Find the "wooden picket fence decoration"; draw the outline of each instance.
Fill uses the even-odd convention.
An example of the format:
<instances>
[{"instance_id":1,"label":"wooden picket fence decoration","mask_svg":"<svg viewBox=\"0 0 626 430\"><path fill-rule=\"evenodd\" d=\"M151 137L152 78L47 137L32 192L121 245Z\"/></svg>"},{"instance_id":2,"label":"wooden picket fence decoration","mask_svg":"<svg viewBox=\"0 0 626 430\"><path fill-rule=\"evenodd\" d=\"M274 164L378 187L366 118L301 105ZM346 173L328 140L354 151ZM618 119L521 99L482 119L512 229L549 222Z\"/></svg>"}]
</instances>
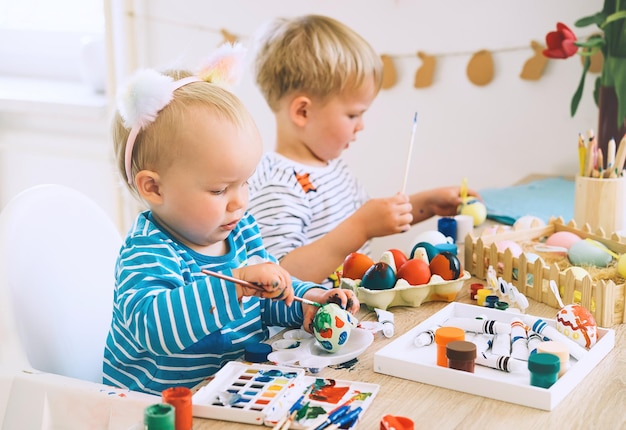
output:
<instances>
[{"instance_id":1,"label":"wooden picket fence decoration","mask_svg":"<svg viewBox=\"0 0 626 430\"><path fill-rule=\"evenodd\" d=\"M556 263L545 264L538 259L533 262L528 261L524 252L518 257L514 257L509 249L499 253L495 243L505 240L524 242L540 239L559 231L568 231L576 234L584 239L589 238L602 243L615 253L620 254L626 253L626 243L614 232L609 238L601 228L593 232L587 223L581 229L577 229L575 220L565 224L561 218L552 218L547 225L523 230L503 230L494 234L474 238L471 234L466 235L464 248L465 269L477 278L486 279L487 269L491 265L496 269L499 276L516 286L526 297L558 309L559 305L556 298L549 288L549 281L554 280L563 292L562 299L565 304L574 303L575 290L580 292L581 299L579 304L591 311L600 327L606 328L626 322L625 283L616 284L613 280L595 280L586 275L582 280L576 278L570 270L565 275ZM518 271L514 277L514 269Z\"/></svg>"}]
</instances>

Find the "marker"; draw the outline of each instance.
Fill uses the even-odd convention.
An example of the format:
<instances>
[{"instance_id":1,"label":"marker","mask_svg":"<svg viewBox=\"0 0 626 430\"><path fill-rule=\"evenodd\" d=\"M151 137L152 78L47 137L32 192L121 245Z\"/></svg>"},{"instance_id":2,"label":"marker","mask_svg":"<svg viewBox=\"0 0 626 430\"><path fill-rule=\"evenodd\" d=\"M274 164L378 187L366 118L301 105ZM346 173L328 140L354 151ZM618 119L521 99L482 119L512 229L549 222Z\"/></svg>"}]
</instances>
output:
<instances>
[{"instance_id":1,"label":"marker","mask_svg":"<svg viewBox=\"0 0 626 430\"><path fill-rule=\"evenodd\" d=\"M422 347L426 346L431 345L434 341L435 336L433 330L428 330L426 331L420 332L415 338L413 342L416 347Z\"/></svg>"}]
</instances>

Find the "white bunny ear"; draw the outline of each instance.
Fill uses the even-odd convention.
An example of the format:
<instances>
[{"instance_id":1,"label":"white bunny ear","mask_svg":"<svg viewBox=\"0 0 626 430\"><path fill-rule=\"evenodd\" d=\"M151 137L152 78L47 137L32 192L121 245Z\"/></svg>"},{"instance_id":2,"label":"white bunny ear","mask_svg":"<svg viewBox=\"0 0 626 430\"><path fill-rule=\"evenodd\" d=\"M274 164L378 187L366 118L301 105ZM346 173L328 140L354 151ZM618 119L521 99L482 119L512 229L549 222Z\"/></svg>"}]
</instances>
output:
<instances>
[{"instance_id":1,"label":"white bunny ear","mask_svg":"<svg viewBox=\"0 0 626 430\"><path fill-rule=\"evenodd\" d=\"M232 87L239 83L243 73L245 62L246 48L240 43L223 43L202 65L197 74L202 80L224 86Z\"/></svg>"},{"instance_id":2,"label":"white bunny ear","mask_svg":"<svg viewBox=\"0 0 626 430\"><path fill-rule=\"evenodd\" d=\"M125 88L122 88L117 97L118 110L124 121L124 126L128 128L137 126L141 129L155 120L158 112L166 106L173 98L173 78L151 69L142 69L134 73L129 80Z\"/></svg>"}]
</instances>

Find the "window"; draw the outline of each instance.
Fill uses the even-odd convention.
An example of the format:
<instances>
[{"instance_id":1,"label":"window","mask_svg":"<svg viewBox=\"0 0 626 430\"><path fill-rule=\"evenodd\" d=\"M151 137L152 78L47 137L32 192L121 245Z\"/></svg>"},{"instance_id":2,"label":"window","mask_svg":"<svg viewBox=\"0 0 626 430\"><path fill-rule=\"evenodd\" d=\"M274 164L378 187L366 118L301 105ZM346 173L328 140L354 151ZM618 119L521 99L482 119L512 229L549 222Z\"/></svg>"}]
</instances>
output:
<instances>
[{"instance_id":1,"label":"window","mask_svg":"<svg viewBox=\"0 0 626 430\"><path fill-rule=\"evenodd\" d=\"M103 0L0 0L0 75L9 76L72 81L80 81L83 77L84 63L83 59L85 55L104 59L104 9Z\"/></svg>"}]
</instances>

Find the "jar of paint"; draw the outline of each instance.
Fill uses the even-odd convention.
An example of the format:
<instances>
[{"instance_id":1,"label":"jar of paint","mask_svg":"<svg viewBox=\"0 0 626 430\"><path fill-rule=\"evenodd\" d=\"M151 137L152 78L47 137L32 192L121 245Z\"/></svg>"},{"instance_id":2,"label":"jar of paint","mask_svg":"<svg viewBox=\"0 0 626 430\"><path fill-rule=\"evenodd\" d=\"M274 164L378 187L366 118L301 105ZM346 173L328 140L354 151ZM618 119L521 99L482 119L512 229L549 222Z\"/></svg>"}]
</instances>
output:
<instances>
[{"instance_id":1,"label":"jar of paint","mask_svg":"<svg viewBox=\"0 0 626 430\"><path fill-rule=\"evenodd\" d=\"M465 331L461 328L449 326L439 327L435 332L435 342L437 346L437 365L443 367L448 367L448 359L446 355L446 348L447 344L453 341L465 341Z\"/></svg>"},{"instance_id":2,"label":"jar of paint","mask_svg":"<svg viewBox=\"0 0 626 430\"><path fill-rule=\"evenodd\" d=\"M154 404L147 407L144 411L144 430L175 430L175 407L169 404L161 403L159 404Z\"/></svg>"},{"instance_id":3,"label":"jar of paint","mask_svg":"<svg viewBox=\"0 0 626 430\"><path fill-rule=\"evenodd\" d=\"M192 408L192 393L191 389L181 386L176 387L171 387L162 391L162 401L175 407L175 430L192 430L193 423Z\"/></svg>"},{"instance_id":4,"label":"jar of paint","mask_svg":"<svg viewBox=\"0 0 626 430\"><path fill-rule=\"evenodd\" d=\"M477 303L480 306L484 306L486 297L492 294L492 290L483 288L484 289L478 289L476 293L476 297Z\"/></svg>"},{"instance_id":5,"label":"jar of paint","mask_svg":"<svg viewBox=\"0 0 626 430\"><path fill-rule=\"evenodd\" d=\"M507 302L501 301L497 301L495 304L495 308L499 310L506 310L509 308L509 304Z\"/></svg>"},{"instance_id":6,"label":"jar of paint","mask_svg":"<svg viewBox=\"0 0 626 430\"><path fill-rule=\"evenodd\" d=\"M475 362L477 350L476 345L472 342L466 341L455 341L449 342L446 346L446 354L449 368L469 372L474 373Z\"/></svg>"},{"instance_id":7,"label":"jar of paint","mask_svg":"<svg viewBox=\"0 0 626 430\"><path fill-rule=\"evenodd\" d=\"M560 369L558 375L559 378L566 372L569 365L569 358L570 356L568 347L564 343L556 341L545 341L538 344L537 349L537 353L544 353L556 355L560 361Z\"/></svg>"},{"instance_id":8,"label":"jar of paint","mask_svg":"<svg viewBox=\"0 0 626 430\"><path fill-rule=\"evenodd\" d=\"M556 355L536 352L530 355L528 359L528 368L530 372L530 384L537 387L545 388L549 388L557 381L560 368L560 359Z\"/></svg>"},{"instance_id":9,"label":"jar of paint","mask_svg":"<svg viewBox=\"0 0 626 430\"><path fill-rule=\"evenodd\" d=\"M496 303L499 301L499 297L496 295L489 295L485 297L484 306L491 308L495 308Z\"/></svg>"},{"instance_id":10,"label":"jar of paint","mask_svg":"<svg viewBox=\"0 0 626 430\"><path fill-rule=\"evenodd\" d=\"M472 283L470 286L470 297L472 300L476 300L477 296L477 291L484 288L483 284L479 283Z\"/></svg>"}]
</instances>

